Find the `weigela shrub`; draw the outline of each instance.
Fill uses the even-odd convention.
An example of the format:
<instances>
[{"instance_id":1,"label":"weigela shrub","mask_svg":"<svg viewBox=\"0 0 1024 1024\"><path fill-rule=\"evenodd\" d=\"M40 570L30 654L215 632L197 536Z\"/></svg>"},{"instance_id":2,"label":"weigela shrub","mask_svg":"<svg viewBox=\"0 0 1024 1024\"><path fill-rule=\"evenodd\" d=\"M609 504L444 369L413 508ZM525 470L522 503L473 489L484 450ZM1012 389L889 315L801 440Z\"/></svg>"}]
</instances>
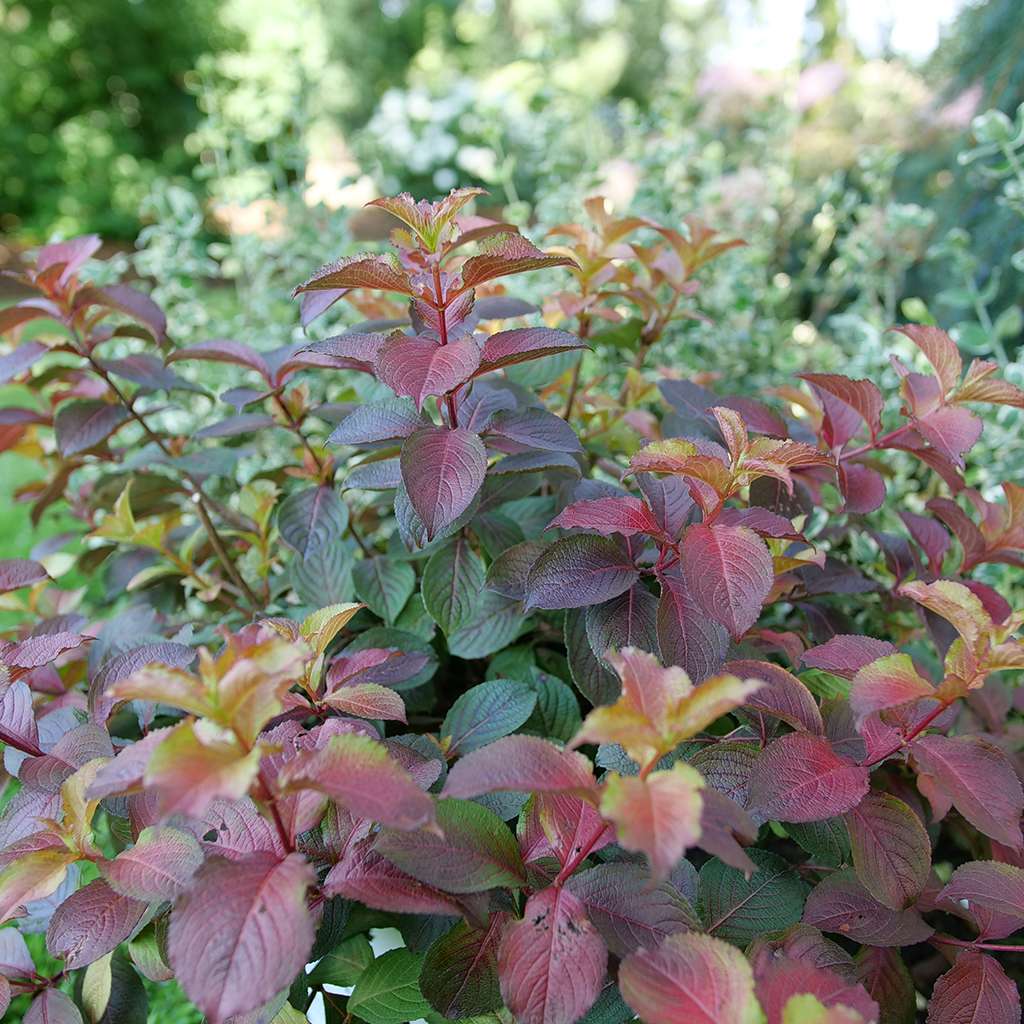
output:
<instances>
[{"instance_id":1,"label":"weigela shrub","mask_svg":"<svg viewBox=\"0 0 1024 1024\"><path fill-rule=\"evenodd\" d=\"M174 978L209 1021L300 1021L321 992L328 1020L390 1024L423 1019L672 1024L903 1024L925 1006L931 1024L1019 1022L1020 930L1024 923L1020 703L1011 686L1024 663L1020 612L983 579L993 565L1024 566L1024 487L1008 481L1001 497L976 493L961 478L987 402L1024 407L1024 394L977 359L965 370L955 344L937 327L906 323L891 335L900 396L885 396L873 381L813 373L762 398L714 393L689 380L645 381L645 357L674 320L697 315L698 270L731 245L695 220L678 230L588 204L593 224L558 228L563 247L543 252L509 225L466 214L475 189L429 204L404 196L375 203L398 219L393 251L338 260L296 288L306 325L343 300L377 319L335 336L271 351L231 338L175 349L160 309L131 285L91 286L80 274L98 239L44 246L22 281L34 294L0 313L14 344L0 362L4 378L27 384L35 404L2 410L4 447L34 455L48 474L18 491L37 519L56 502L81 525L80 588L55 587L63 538L0 568L6 608L21 622L2 642L0 729L12 790L0 826L0 1001L22 1007L26 1021L143 1021L145 986ZM189 417L207 389L179 368L190 360L232 364L245 378L220 396L235 412L197 431ZM502 290L502 278L530 271L550 274L549 326L502 326L536 311ZM574 367L588 344L631 367L619 389ZM338 409L355 374L370 375L393 396ZM375 957L368 934L397 926L406 945ZM23 934L44 931L49 962L34 961ZM243 457L259 464L242 487L235 469Z\"/></svg>"}]
</instances>

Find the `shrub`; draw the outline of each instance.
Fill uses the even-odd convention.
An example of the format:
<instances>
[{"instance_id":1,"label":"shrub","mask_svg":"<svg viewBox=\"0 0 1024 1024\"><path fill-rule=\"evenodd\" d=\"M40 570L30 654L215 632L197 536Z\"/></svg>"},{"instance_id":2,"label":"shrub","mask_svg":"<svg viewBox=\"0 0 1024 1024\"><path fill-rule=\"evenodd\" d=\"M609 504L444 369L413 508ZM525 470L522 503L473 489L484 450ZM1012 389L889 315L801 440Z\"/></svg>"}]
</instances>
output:
<instances>
[{"instance_id":1,"label":"shrub","mask_svg":"<svg viewBox=\"0 0 1024 1024\"><path fill-rule=\"evenodd\" d=\"M463 188L437 203L377 199L399 221L392 254L363 254L328 264L296 289L306 327L343 300L375 319L334 336L266 351L232 338L174 348L159 307L131 286L87 284L81 269L99 246L93 237L44 247L23 282L38 294L0 312L4 331L56 322L2 357L3 378L27 382L36 405L3 411L4 445L37 454L50 476L20 492L37 517L60 501L83 523L82 589L57 588L63 538L0 566L6 608L22 621L4 642L0 736L17 788L0 817L0 919L4 920L1 999L20 998L32 1020L143 1020L147 981L176 980L209 1021L299 1021L321 992L329 1019L374 1023L469 1018L538 1022L905 1022L928 997L930 1022L1020 1020L1010 936L1024 923L1018 704L1008 682L1024 665L1020 612L978 575L991 565L1024 566L1024 487L1006 482L1002 501L964 485L965 459L983 430L976 404L1024 406L1024 393L977 359L964 371L958 347L938 327L897 326L899 410L872 381L816 372L761 398L715 394L693 380L646 381L645 360L673 318L698 316L699 271L734 244L691 218L681 231L587 202L592 224L561 227L564 246L544 252L507 225L465 213L478 190ZM235 413L197 431L193 414L209 393L179 367L194 360L240 367L247 381L220 394ZM545 318L573 328L498 325L536 311L501 289L504 278L538 270L562 276ZM610 389L573 371L586 345L636 352ZM892 500L886 480L900 461L919 465L927 501ZM368 374L389 397L338 410L352 373ZM390 924L406 945L375 957L368 934ZM32 959L21 933L44 930L54 970ZM314 432L335 421L325 450Z\"/></svg>"}]
</instances>

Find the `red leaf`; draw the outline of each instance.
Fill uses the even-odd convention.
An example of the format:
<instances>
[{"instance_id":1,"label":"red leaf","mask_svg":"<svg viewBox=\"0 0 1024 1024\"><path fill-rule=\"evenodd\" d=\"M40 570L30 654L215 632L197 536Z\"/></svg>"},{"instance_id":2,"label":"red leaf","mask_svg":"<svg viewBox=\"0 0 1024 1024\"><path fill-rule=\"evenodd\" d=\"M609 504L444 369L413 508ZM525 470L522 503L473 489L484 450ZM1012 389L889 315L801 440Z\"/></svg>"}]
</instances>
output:
<instances>
[{"instance_id":1,"label":"red leaf","mask_svg":"<svg viewBox=\"0 0 1024 1024\"><path fill-rule=\"evenodd\" d=\"M363 288L393 291L409 295L414 294L412 285L407 274L402 270L394 256L361 254L340 259L322 267L312 276L293 290L293 297L311 291Z\"/></svg>"},{"instance_id":2,"label":"red leaf","mask_svg":"<svg viewBox=\"0 0 1024 1024\"><path fill-rule=\"evenodd\" d=\"M699 773L690 765L678 763L670 769L653 772L645 777L625 776L610 772L606 779L600 803L602 814L615 825L619 843L624 849L643 853L649 862L651 875L656 882L665 880L689 847L695 845L701 834L702 795L703 781Z\"/></svg>"},{"instance_id":3,"label":"red leaf","mask_svg":"<svg viewBox=\"0 0 1024 1024\"><path fill-rule=\"evenodd\" d=\"M772 663L753 660L736 660L725 663L724 671L745 679L759 679L765 684L746 699L744 706L780 719L796 729L821 734L824 730L821 714L812 694L802 682L788 671Z\"/></svg>"},{"instance_id":4,"label":"red leaf","mask_svg":"<svg viewBox=\"0 0 1024 1024\"><path fill-rule=\"evenodd\" d=\"M876 470L858 463L844 462L839 465L839 485L845 501L844 510L853 514L868 514L880 508L886 498L886 486L883 478Z\"/></svg>"},{"instance_id":5,"label":"red leaf","mask_svg":"<svg viewBox=\"0 0 1024 1024\"><path fill-rule=\"evenodd\" d=\"M950 405L941 407L914 421L915 430L943 456L960 469L964 468L964 455L971 450L982 434L983 424L979 418L965 408Z\"/></svg>"},{"instance_id":6,"label":"red leaf","mask_svg":"<svg viewBox=\"0 0 1024 1024\"><path fill-rule=\"evenodd\" d=\"M375 368L378 378L399 396L411 397L421 410L427 397L444 395L469 379L475 373L480 361L480 351L474 338L468 337L443 345L430 338L395 334L382 345L376 356Z\"/></svg>"},{"instance_id":7,"label":"red leaf","mask_svg":"<svg viewBox=\"0 0 1024 1024\"><path fill-rule=\"evenodd\" d=\"M457 916L462 910L456 898L411 877L372 849L376 836L364 836L360 841L352 842L347 848L342 858L329 872L323 884L324 895L339 896L362 903L371 908L400 913L412 913Z\"/></svg>"},{"instance_id":8,"label":"red leaf","mask_svg":"<svg viewBox=\"0 0 1024 1024\"><path fill-rule=\"evenodd\" d=\"M887 655L896 653L896 648L889 642L866 636L847 634L838 634L825 643L807 650L801 659L805 666L820 669L851 680L862 667Z\"/></svg>"},{"instance_id":9,"label":"red leaf","mask_svg":"<svg viewBox=\"0 0 1024 1024\"><path fill-rule=\"evenodd\" d=\"M759 755L751 780L750 805L767 819L800 823L817 821L836 816L855 807L868 791L869 773L867 769L837 755L827 739L807 733L790 733L771 743Z\"/></svg>"},{"instance_id":10,"label":"red leaf","mask_svg":"<svg viewBox=\"0 0 1024 1024\"><path fill-rule=\"evenodd\" d=\"M937 327L918 324L907 324L892 327L891 330L905 335L920 349L934 369L944 392L948 392L958 384L962 371L962 360L957 346L946 332Z\"/></svg>"},{"instance_id":11,"label":"red leaf","mask_svg":"<svg viewBox=\"0 0 1024 1024\"><path fill-rule=\"evenodd\" d=\"M172 912L168 934L169 962L186 993L213 1024L221 1024L232 1016L247 1013L263 1005L290 984L308 960L314 937L314 922L306 904L306 890L316 882L313 870L300 854L291 854L283 860L260 854L234 862L212 857L198 872L193 885Z\"/></svg>"},{"instance_id":12,"label":"red leaf","mask_svg":"<svg viewBox=\"0 0 1024 1024\"><path fill-rule=\"evenodd\" d=\"M283 787L295 789L314 789L331 797L354 814L394 828L412 830L432 822L434 818L433 799L421 790L409 774L389 754L383 745L367 737L351 734L333 735L325 746L303 751L283 767L278 781Z\"/></svg>"},{"instance_id":13,"label":"red leaf","mask_svg":"<svg viewBox=\"0 0 1024 1024\"><path fill-rule=\"evenodd\" d=\"M825 1007L842 1006L847 1007L859 1013L865 1022L878 1021L879 1009L861 985L851 984L835 972L817 967L809 963L788 957L784 957L770 963L757 980L756 993L769 1024L784 1024L784 1009L791 996L802 994L813 994Z\"/></svg>"},{"instance_id":14,"label":"red leaf","mask_svg":"<svg viewBox=\"0 0 1024 1024\"><path fill-rule=\"evenodd\" d=\"M682 667L693 682L698 683L721 671L728 644L728 637L724 628L698 608L690 588L680 575L665 575L661 577L661 593L657 614L657 633L664 664Z\"/></svg>"},{"instance_id":15,"label":"red leaf","mask_svg":"<svg viewBox=\"0 0 1024 1024\"><path fill-rule=\"evenodd\" d=\"M487 338L482 349L478 376L520 363L564 352L583 349L587 347L585 342L568 332L543 327L528 327L499 332Z\"/></svg>"},{"instance_id":16,"label":"red leaf","mask_svg":"<svg viewBox=\"0 0 1024 1024\"><path fill-rule=\"evenodd\" d=\"M934 696L935 687L917 672L909 655L896 653L879 659L859 669L854 677L849 699L859 724L871 713L912 703L920 699Z\"/></svg>"},{"instance_id":17,"label":"red leaf","mask_svg":"<svg viewBox=\"0 0 1024 1024\"><path fill-rule=\"evenodd\" d=\"M0 691L0 742L12 744L18 749L34 755L42 755L43 751L39 746L39 736L34 714L32 693L28 685L22 680L7 683L6 688Z\"/></svg>"},{"instance_id":18,"label":"red leaf","mask_svg":"<svg viewBox=\"0 0 1024 1024\"><path fill-rule=\"evenodd\" d=\"M76 237L65 241L48 244L40 248L36 256L36 269L40 272L59 266L63 267L60 283L64 283L80 269L100 248L102 244L100 237L94 233Z\"/></svg>"},{"instance_id":19,"label":"red leaf","mask_svg":"<svg viewBox=\"0 0 1024 1024\"><path fill-rule=\"evenodd\" d=\"M464 429L448 429L444 427L424 427L411 435L403 446L401 456L402 477L412 505L422 521L429 539L435 537L458 518L470 505L483 483L486 472L486 454L479 436Z\"/></svg>"},{"instance_id":20,"label":"red leaf","mask_svg":"<svg viewBox=\"0 0 1024 1024\"><path fill-rule=\"evenodd\" d=\"M1018 989L995 958L975 951L962 952L953 967L937 979L928 1008L927 1024L1021 1024L1021 999Z\"/></svg>"},{"instance_id":21,"label":"red leaf","mask_svg":"<svg viewBox=\"0 0 1024 1024\"><path fill-rule=\"evenodd\" d=\"M888 794L871 792L845 818L850 836L854 867L858 878L867 891L885 906L897 911L913 904L921 894L929 877L931 866L931 843L921 819L906 803Z\"/></svg>"},{"instance_id":22,"label":"red leaf","mask_svg":"<svg viewBox=\"0 0 1024 1024\"><path fill-rule=\"evenodd\" d=\"M990 377L998 368L998 363L974 359L971 364L963 383L953 398L957 402L974 401L1012 406L1018 408L1024 408L1024 390L1005 380Z\"/></svg>"},{"instance_id":23,"label":"red leaf","mask_svg":"<svg viewBox=\"0 0 1024 1024\"><path fill-rule=\"evenodd\" d=\"M406 715L404 702L400 695L388 687L374 683L365 682L347 684L325 695L320 702L345 714L367 719L406 722Z\"/></svg>"},{"instance_id":24,"label":"red leaf","mask_svg":"<svg viewBox=\"0 0 1024 1024\"><path fill-rule=\"evenodd\" d=\"M763 540L747 528L697 524L685 533L681 551L681 561L685 577L698 603L704 612L727 629L736 641L756 622L774 579L772 559Z\"/></svg>"},{"instance_id":25,"label":"red leaf","mask_svg":"<svg viewBox=\"0 0 1024 1024\"><path fill-rule=\"evenodd\" d=\"M597 604L618 596L630 588L640 577L627 548L621 541L590 535L573 535L558 540L532 563L527 580L525 609L580 607Z\"/></svg>"},{"instance_id":26,"label":"red leaf","mask_svg":"<svg viewBox=\"0 0 1024 1024\"><path fill-rule=\"evenodd\" d=\"M527 792L588 792L594 789L592 767L588 759L578 753L561 749L546 740L531 736L515 735L502 738L461 758L450 770L443 792L446 797L470 798L492 792L511 790Z\"/></svg>"},{"instance_id":27,"label":"red leaf","mask_svg":"<svg viewBox=\"0 0 1024 1024\"><path fill-rule=\"evenodd\" d=\"M548 888L530 897L525 906L523 919L512 925L504 935L498 954L498 972L502 999L520 1024L573 1024L589 1010L599 995L604 981L607 961L607 947L587 917L581 901L565 888Z\"/></svg>"},{"instance_id":28,"label":"red leaf","mask_svg":"<svg viewBox=\"0 0 1024 1024\"><path fill-rule=\"evenodd\" d=\"M562 266L578 267L573 259L565 255L546 254L519 234L498 235L487 243L483 252L466 260L462 268L461 275L463 287L468 288L499 277L538 269Z\"/></svg>"},{"instance_id":29,"label":"red leaf","mask_svg":"<svg viewBox=\"0 0 1024 1024\"><path fill-rule=\"evenodd\" d=\"M154 827L143 830L134 845L122 851L114 860L101 863L101 871L109 884L117 893L148 903L174 899L184 891L204 860L202 848L191 834L175 828Z\"/></svg>"},{"instance_id":30,"label":"red leaf","mask_svg":"<svg viewBox=\"0 0 1024 1024\"><path fill-rule=\"evenodd\" d=\"M853 379L840 375L830 374L804 373L797 375L810 384L820 399L825 410L827 426L826 443L831 447L840 448L853 437L862 422L867 425L872 439L879 433L884 400L878 388L872 381L864 379Z\"/></svg>"},{"instance_id":31,"label":"red leaf","mask_svg":"<svg viewBox=\"0 0 1024 1024\"><path fill-rule=\"evenodd\" d=\"M929 735L913 742L911 752L921 776L927 776L927 783L952 802L964 817L987 836L1016 850L1024 848L1021 836L1020 822L1024 807L1024 792L1011 762L1002 750L975 737L948 737L937 735Z\"/></svg>"},{"instance_id":32,"label":"red leaf","mask_svg":"<svg viewBox=\"0 0 1024 1024\"><path fill-rule=\"evenodd\" d=\"M733 800L714 789L707 787L702 791L703 805L701 820L701 832L697 845L730 866L749 874L755 871L756 866L740 845L740 840L745 846L753 843L757 836L758 828L748 813Z\"/></svg>"},{"instance_id":33,"label":"red leaf","mask_svg":"<svg viewBox=\"0 0 1024 1024\"><path fill-rule=\"evenodd\" d=\"M900 511L900 516L914 540L924 552L928 560L931 572L936 575L941 574L943 559L951 544L951 539L945 529L933 519L906 511Z\"/></svg>"},{"instance_id":34,"label":"red leaf","mask_svg":"<svg viewBox=\"0 0 1024 1024\"><path fill-rule=\"evenodd\" d=\"M628 496L611 496L575 502L569 505L554 519L549 523L547 528L580 529L604 535L619 534L626 537L641 534L660 535L660 527L647 505L639 499Z\"/></svg>"},{"instance_id":35,"label":"red leaf","mask_svg":"<svg viewBox=\"0 0 1024 1024\"><path fill-rule=\"evenodd\" d=\"M63 958L68 969L83 967L106 955L131 935L147 910L146 903L118 894L103 879L97 879L74 893L58 907L48 927L46 940L47 950L52 956Z\"/></svg>"},{"instance_id":36,"label":"red leaf","mask_svg":"<svg viewBox=\"0 0 1024 1024\"><path fill-rule=\"evenodd\" d=\"M854 941L874 946L896 946L913 945L926 940L933 934L933 930L915 910L893 910L885 907L867 893L850 870L833 873L817 885L808 896L804 907L803 921L824 930L842 935Z\"/></svg>"},{"instance_id":37,"label":"red leaf","mask_svg":"<svg viewBox=\"0 0 1024 1024\"><path fill-rule=\"evenodd\" d=\"M619 983L622 998L646 1024L725 1024L757 1020L757 1013L753 977L750 966L740 951L724 942L705 935L679 933L669 937L655 950L642 949L626 957L619 969Z\"/></svg>"}]
</instances>

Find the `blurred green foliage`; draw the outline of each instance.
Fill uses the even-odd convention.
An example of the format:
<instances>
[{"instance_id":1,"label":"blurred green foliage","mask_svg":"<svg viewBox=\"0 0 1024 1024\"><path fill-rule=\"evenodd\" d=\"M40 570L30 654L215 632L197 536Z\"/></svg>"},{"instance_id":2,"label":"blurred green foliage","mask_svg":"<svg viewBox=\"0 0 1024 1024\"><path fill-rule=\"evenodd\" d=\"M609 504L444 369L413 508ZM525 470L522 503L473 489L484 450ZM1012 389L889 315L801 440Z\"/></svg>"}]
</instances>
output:
<instances>
[{"instance_id":1,"label":"blurred green foliage","mask_svg":"<svg viewBox=\"0 0 1024 1024\"><path fill-rule=\"evenodd\" d=\"M199 111L184 82L202 53L231 45L235 41L217 19L218 0L87 0L83 2L44 0L0 1L0 102L0 232L42 237L52 232L73 233L89 228L115 237L131 237L138 225L137 207L158 174L189 172L192 163L184 148L185 136L198 123Z\"/></svg>"}]
</instances>

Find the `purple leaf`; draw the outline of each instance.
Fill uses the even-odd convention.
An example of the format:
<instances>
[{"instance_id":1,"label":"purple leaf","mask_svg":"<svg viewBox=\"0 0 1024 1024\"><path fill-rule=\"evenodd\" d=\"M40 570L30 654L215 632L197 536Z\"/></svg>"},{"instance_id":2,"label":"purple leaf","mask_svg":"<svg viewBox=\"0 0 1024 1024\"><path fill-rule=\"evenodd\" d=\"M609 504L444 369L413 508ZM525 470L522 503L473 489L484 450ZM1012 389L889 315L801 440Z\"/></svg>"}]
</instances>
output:
<instances>
[{"instance_id":1,"label":"purple leaf","mask_svg":"<svg viewBox=\"0 0 1024 1024\"><path fill-rule=\"evenodd\" d=\"M998 939L1011 934L1024 926L1024 869L1015 865L991 861L973 861L959 866L935 899L938 904L961 916L967 916L975 925L981 939Z\"/></svg>"},{"instance_id":2,"label":"purple leaf","mask_svg":"<svg viewBox=\"0 0 1024 1024\"><path fill-rule=\"evenodd\" d=\"M548 888L530 897L525 906L523 919L509 926L498 951L498 971L501 994L505 1004L520 1024L574 1024L595 1002L604 982L608 949L588 918L580 900L565 888Z\"/></svg>"},{"instance_id":3,"label":"purple leaf","mask_svg":"<svg viewBox=\"0 0 1024 1024\"><path fill-rule=\"evenodd\" d=\"M681 550L681 559L684 575L698 604L706 614L727 629L734 639L739 639L756 621L774 580L772 558L763 540L747 528L700 524L689 528L685 535Z\"/></svg>"},{"instance_id":4,"label":"purple leaf","mask_svg":"<svg viewBox=\"0 0 1024 1024\"><path fill-rule=\"evenodd\" d=\"M167 319L163 311L151 297L129 285L116 283L102 288L85 288L75 296L75 309L96 305L124 314L144 327L159 344L166 340Z\"/></svg>"},{"instance_id":5,"label":"purple leaf","mask_svg":"<svg viewBox=\"0 0 1024 1024\"><path fill-rule=\"evenodd\" d=\"M5 594L13 590L17 590L23 587L29 587L44 580L49 580L49 576L43 566L26 558L2 558L0 562L0 594Z\"/></svg>"},{"instance_id":6,"label":"purple leaf","mask_svg":"<svg viewBox=\"0 0 1024 1024\"><path fill-rule=\"evenodd\" d=\"M423 417L415 412L408 402L400 400L389 401L361 405L340 422L328 439L328 443L344 445L366 447L394 443L407 437L425 424Z\"/></svg>"},{"instance_id":7,"label":"purple leaf","mask_svg":"<svg viewBox=\"0 0 1024 1024\"><path fill-rule=\"evenodd\" d=\"M871 895L886 907L896 910L912 905L921 894L928 880L931 868L931 843L921 819L907 804L891 795L871 792L845 818L850 836L854 869L860 882Z\"/></svg>"},{"instance_id":8,"label":"purple leaf","mask_svg":"<svg viewBox=\"0 0 1024 1024\"><path fill-rule=\"evenodd\" d=\"M560 417L540 408L527 407L509 411L499 411L489 422L485 433L500 440L512 442L511 450L516 451L519 445L541 450L569 453L582 452L582 447L573 429Z\"/></svg>"},{"instance_id":9,"label":"purple leaf","mask_svg":"<svg viewBox=\"0 0 1024 1024\"><path fill-rule=\"evenodd\" d=\"M538 327L528 327L500 332L490 336L485 342L481 354L477 376L520 363L564 352L587 348L586 344L576 336L564 331Z\"/></svg>"},{"instance_id":10,"label":"purple leaf","mask_svg":"<svg viewBox=\"0 0 1024 1024\"><path fill-rule=\"evenodd\" d=\"M146 903L117 893L103 879L97 879L70 895L56 911L47 930L46 945L50 955L63 958L68 969L83 967L104 956L133 934L147 909Z\"/></svg>"},{"instance_id":11,"label":"purple leaf","mask_svg":"<svg viewBox=\"0 0 1024 1024\"><path fill-rule=\"evenodd\" d=\"M884 906L868 894L851 871L835 872L817 885L808 896L802 920L825 931L837 933L857 942L875 946L895 946L912 945L927 940L934 931L915 910L893 910Z\"/></svg>"},{"instance_id":12,"label":"purple leaf","mask_svg":"<svg viewBox=\"0 0 1024 1024\"><path fill-rule=\"evenodd\" d=\"M880 658L896 653L896 648L889 642L866 636L846 634L838 634L825 643L807 650L801 659L805 666L824 670L851 680L862 667Z\"/></svg>"},{"instance_id":13,"label":"purple leaf","mask_svg":"<svg viewBox=\"0 0 1024 1024\"><path fill-rule=\"evenodd\" d=\"M657 632L664 664L680 666L685 670L693 682L699 682L721 671L728 645L728 637L724 628L698 608L691 589L683 578L677 575L663 575L661 579L661 593L657 614Z\"/></svg>"},{"instance_id":14,"label":"purple leaf","mask_svg":"<svg viewBox=\"0 0 1024 1024\"><path fill-rule=\"evenodd\" d=\"M484 282L500 277L540 269L562 266L577 267L575 261L567 256L544 253L521 235L510 233L498 235L484 243L483 252L466 260L461 271L462 284L466 288L474 287Z\"/></svg>"},{"instance_id":15,"label":"purple leaf","mask_svg":"<svg viewBox=\"0 0 1024 1024\"><path fill-rule=\"evenodd\" d=\"M331 543L340 541L348 524L348 510L334 489L328 485L308 487L289 495L281 504L278 510L278 527L282 539L303 559L309 558Z\"/></svg>"},{"instance_id":16,"label":"purple leaf","mask_svg":"<svg viewBox=\"0 0 1024 1024\"><path fill-rule=\"evenodd\" d=\"M771 743L760 754L751 779L750 805L767 819L786 822L813 822L833 817L855 807L867 793L869 785L869 773L867 769L838 756L827 739L808 733L790 733Z\"/></svg>"},{"instance_id":17,"label":"purple leaf","mask_svg":"<svg viewBox=\"0 0 1024 1024\"><path fill-rule=\"evenodd\" d=\"M78 1009L69 997L57 988L46 988L35 997L24 1016L21 1024L83 1024L83 1019Z\"/></svg>"},{"instance_id":18,"label":"purple leaf","mask_svg":"<svg viewBox=\"0 0 1024 1024\"><path fill-rule=\"evenodd\" d=\"M115 432L129 417L128 411L122 405L89 399L66 402L58 409L54 422L54 427L59 451L65 458L94 448Z\"/></svg>"},{"instance_id":19,"label":"purple leaf","mask_svg":"<svg viewBox=\"0 0 1024 1024\"><path fill-rule=\"evenodd\" d=\"M35 341L25 343L6 355L0 356L0 385L6 384L29 369L44 355L50 350L44 345ZM39 316L47 315L40 311ZM6 314L9 310L3 310Z\"/></svg>"},{"instance_id":20,"label":"purple leaf","mask_svg":"<svg viewBox=\"0 0 1024 1024\"><path fill-rule=\"evenodd\" d=\"M259 853L239 862L212 858L198 872L191 888L172 911L168 937L169 962L185 992L213 1024L221 1024L234 1015L245 1014L259 1007L289 985L308 960L314 937L314 922L306 904L306 891L316 880L312 869L298 853L281 860Z\"/></svg>"},{"instance_id":21,"label":"purple leaf","mask_svg":"<svg viewBox=\"0 0 1024 1024\"><path fill-rule=\"evenodd\" d=\"M568 608L597 604L617 596L630 588L640 577L626 546L612 539L588 535L573 535L557 541L534 562L528 575L526 608Z\"/></svg>"},{"instance_id":22,"label":"purple leaf","mask_svg":"<svg viewBox=\"0 0 1024 1024\"><path fill-rule=\"evenodd\" d=\"M444 427L424 427L411 435L403 446L401 456L402 477L412 506L425 527L428 539L434 538L458 518L469 507L483 483L486 471L486 454L479 436L464 429L448 429Z\"/></svg>"},{"instance_id":23,"label":"purple leaf","mask_svg":"<svg viewBox=\"0 0 1024 1024\"><path fill-rule=\"evenodd\" d=\"M760 680L765 684L746 699L744 706L782 720L795 729L820 734L824 732L821 714L812 694L800 680L786 670L771 663L746 659L727 662L724 667L725 672L747 679L752 678Z\"/></svg>"},{"instance_id":24,"label":"purple leaf","mask_svg":"<svg viewBox=\"0 0 1024 1024\"><path fill-rule=\"evenodd\" d=\"M198 360L234 364L253 370L269 382L271 378L271 371L265 358L261 353L244 343L230 339L214 339L212 340L174 351L166 359L167 364L184 360Z\"/></svg>"},{"instance_id":25,"label":"purple leaf","mask_svg":"<svg viewBox=\"0 0 1024 1024\"><path fill-rule=\"evenodd\" d=\"M654 948L669 935L677 932L701 929L700 922L688 901L668 882L654 883L646 870L639 865L628 863L605 863L572 876L567 884L570 891L582 902L588 916L598 930L613 954L622 957L642 947Z\"/></svg>"}]
</instances>

